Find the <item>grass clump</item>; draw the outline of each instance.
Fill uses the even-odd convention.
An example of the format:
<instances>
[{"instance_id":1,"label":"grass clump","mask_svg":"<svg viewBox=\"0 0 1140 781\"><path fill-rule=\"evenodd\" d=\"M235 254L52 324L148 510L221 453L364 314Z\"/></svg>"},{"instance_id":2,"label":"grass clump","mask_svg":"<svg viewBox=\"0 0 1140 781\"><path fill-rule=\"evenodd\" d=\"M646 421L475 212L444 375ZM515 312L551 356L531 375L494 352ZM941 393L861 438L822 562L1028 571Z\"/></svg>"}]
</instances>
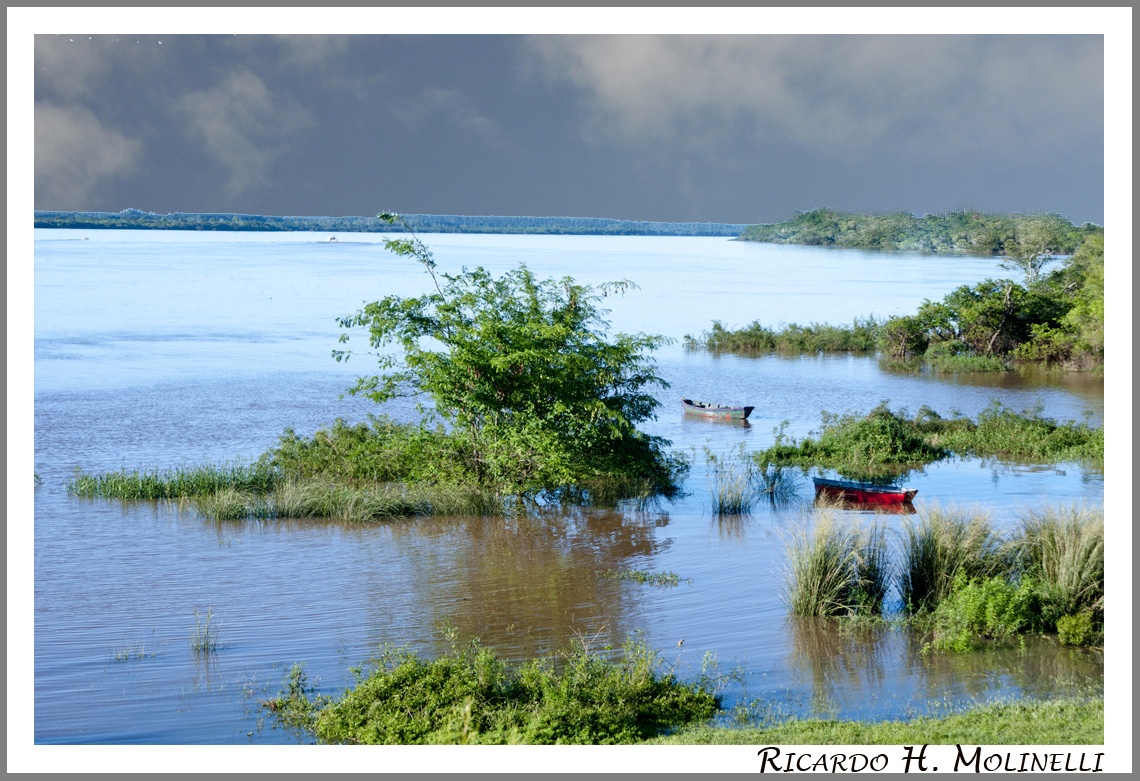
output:
<instances>
[{"instance_id":1,"label":"grass clump","mask_svg":"<svg viewBox=\"0 0 1140 781\"><path fill-rule=\"evenodd\" d=\"M1056 627L1062 642L1075 645L1087 645L1095 642L1103 627L1104 611L1104 512L1079 505L1063 505L1027 511L1014 544L1019 556L1019 564L1024 571L1041 582L1049 590L1057 615Z\"/></svg>"},{"instance_id":2,"label":"grass clump","mask_svg":"<svg viewBox=\"0 0 1140 781\"><path fill-rule=\"evenodd\" d=\"M204 616L198 610L194 610L195 620L195 629L190 639L191 650L201 654L209 654L217 651L219 646L218 639L220 628L220 622L214 621L212 612L209 608Z\"/></svg>"},{"instance_id":3,"label":"grass clump","mask_svg":"<svg viewBox=\"0 0 1140 781\"><path fill-rule=\"evenodd\" d=\"M995 534L984 514L932 508L904 527L904 557L900 587L906 608L917 626L931 630L931 648L965 652L991 641L1007 639L1021 633L1055 633L1063 645L1094 645L1103 634L1104 576L1104 512L1078 506L1062 506L1027 512L1019 528L1004 539Z\"/></svg>"},{"instance_id":4,"label":"grass clump","mask_svg":"<svg viewBox=\"0 0 1140 781\"><path fill-rule=\"evenodd\" d=\"M719 708L719 699L710 692L707 682L683 683L665 668L658 654L639 643L627 643L619 654L601 654L586 647L552 657L534 660L512 669L491 651L474 642L427 662L406 649L386 649L373 673L362 677L339 699L323 702L310 698L302 685L292 687L271 703L271 712L288 714L293 723L304 725L324 744L610 744L639 742L673 728L712 717Z\"/></svg>"},{"instance_id":5,"label":"grass clump","mask_svg":"<svg viewBox=\"0 0 1140 781\"><path fill-rule=\"evenodd\" d=\"M902 532L901 598L910 613L929 612L949 595L961 575L967 578L988 577L1008 571L1008 559L1004 547L987 514L979 510L964 510L933 505L905 521Z\"/></svg>"},{"instance_id":6,"label":"grass clump","mask_svg":"<svg viewBox=\"0 0 1140 781\"><path fill-rule=\"evenodd\" d=\"M867 524L849 520L840 521L835 513L826 510L816 512L812 526L805 525L793 533L788 543L789 565L785 596L790 612L797 616L818 617L845 615L869 616L881 613L891 581L885 528L877 523Z\"/></svg>"},{"instance_id":7,"label":"grass clump","mask_svg":"<svg viewBox=\"0 0 1140 781\"><path fill-rule=\"evenodd\" d=\"M746 456L744 446L740 445L736 451L719 456L706 446L704 451L713 513L717 515L738 515L748 513L761 496L764 490L758 483L758 467L755 461Z\"/></svg>"}]
</instances>

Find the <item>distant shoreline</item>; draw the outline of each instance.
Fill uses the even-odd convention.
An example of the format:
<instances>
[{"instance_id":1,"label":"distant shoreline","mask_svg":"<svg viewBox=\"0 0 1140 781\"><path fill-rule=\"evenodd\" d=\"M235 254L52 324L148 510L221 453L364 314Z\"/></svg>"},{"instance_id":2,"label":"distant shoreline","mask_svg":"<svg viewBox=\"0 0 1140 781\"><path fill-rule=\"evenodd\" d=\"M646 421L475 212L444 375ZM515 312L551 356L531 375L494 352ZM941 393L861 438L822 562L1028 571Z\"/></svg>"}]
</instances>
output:
<instances>
[{"instance_id":1,"label":"distant shoreline","mask_svg":"<svg viewBox=\"0 0 1140 781\"><path fill-rule=\"evenodd\" d=\"M363 232L378 233L404 232L402 226L390 224L375 217L264 216L229 213L183 213L161 214L133 209L117 212L86 212L34 211L34 228L95 229L306 232L349 233ZM749 225L702 222L663 222L571 217L477 216L409 214L401 216L412 230L421 233L551 234L568 235L617 235L739 237Z\"/></svg>"}]
</instances>

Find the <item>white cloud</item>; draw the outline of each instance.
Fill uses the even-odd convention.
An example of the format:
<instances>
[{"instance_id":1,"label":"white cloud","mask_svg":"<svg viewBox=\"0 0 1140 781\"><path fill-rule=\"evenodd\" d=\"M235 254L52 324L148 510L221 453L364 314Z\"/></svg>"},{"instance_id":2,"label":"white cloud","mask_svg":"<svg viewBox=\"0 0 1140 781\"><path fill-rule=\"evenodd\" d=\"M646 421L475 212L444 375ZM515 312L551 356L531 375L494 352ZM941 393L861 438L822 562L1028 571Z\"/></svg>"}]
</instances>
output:
<instances>
[{"instance_id":1,"label":"white cloud","mask_svg":"<svg viewBox=\"0 0 1140 781\"><path fill-rule=\"evenodd\" d=\"M89 207L88 200L94 189L108 179L130 173L135 167L143 149L142 142L127 136L119 129L105 126L91 110L78 106L60 106L37 101L34 111L35 199L36 208L55 210L84 210Z\"/></svg>"},{"instance_id":2,"label":"white cloud","mask_svg":"<svg viewBox=\"0 0 1140 781\"><path fill-rule=\"evenodd\" d=\"M177 102L175 111L186 120L186 132L193 138L201 142L208 154L228 169L227 192L233 197L264 183L270 171L287 149L287 141L293 133L312 124L312 118L304 109L274 95L256 74L243 70L231 74L218 84L207 90L186 94Z\"/></svg>"}]
</instances>

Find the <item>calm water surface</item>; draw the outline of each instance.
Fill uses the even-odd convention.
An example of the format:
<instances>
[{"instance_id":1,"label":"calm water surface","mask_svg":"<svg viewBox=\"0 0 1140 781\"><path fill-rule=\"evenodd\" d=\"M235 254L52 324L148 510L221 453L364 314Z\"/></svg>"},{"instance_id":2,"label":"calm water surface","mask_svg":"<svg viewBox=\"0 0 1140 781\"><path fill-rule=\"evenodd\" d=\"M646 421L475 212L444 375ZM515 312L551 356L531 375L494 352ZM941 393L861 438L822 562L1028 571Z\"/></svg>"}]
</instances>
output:
<instances>
[{"instance_id":1,"label":"calm water surface","mask_svg":"<svg viewBox=\"0 0 1140 781\"><path fill-rule=\"evenodd\" d=\"M756 701L770 712L880 718L931 712L964 702L1028 693L1043 697L1103 684L1102 657L1031 643L1026 652L927 656L902 632L838 634L834 628L788 618L780 597L785 536L806 514L811 488L781 507L762 506L746 518L718 519L709 512L703 457L695 459L683 498L649 507L559 511L522 519L440 518L361 526L293 520L218 524L174 505L77 499L64 488L72 471L171 466L256 458L288 425L306 435L340 417L355 422L376 411L411 420L413 409L338 398L356 374L371 368L364 354L341 366L329 358L339 335L335 320L375 297L426 292L429 280L414 263L387 255L376 235L267 234L35 231L34 469L42 480L34 489L34 727L36 743L287 743L305 739L265 724L255 703L278 692L289 667L299 662L322 691L337 694L384 643L412 646L427 656L442 651L447 624L516 660L557 649L579 637L616 644L633 635L644 637L684 674L697 672L707 651L740 676L724 690L728 706ZM424 236L444 271L481 265L498 272L524 262L541 277L570 275L587 283L630 278L640 289L609 301L614 329L660 333L678 340L656 356L667 388L657 420L645 426L687 452L766 448L781 421L795 437L819 427L821 411L865 411L878 404L974 416L994 399L1064 420L1103 419L1103 384L1087 377L956 377L886 374L872 357L717 357L681 349L679 340L712 324L848 323L857 316L906 314L923 301L1000 272L992 260L768 246L702 238L471 236ZM1072 464L1038 467L954 460L913 476L919 510L930 503L984 506L1003 527L1040 502L1103 501L1104 476ZM685 419L680 396L756 405L749 428ZM622 569L677 572L683 584L668 590L602 578L597 573ZM220 624L221 651L203 659L189 648L196 613Z\"/></svg>"}]
</instances>

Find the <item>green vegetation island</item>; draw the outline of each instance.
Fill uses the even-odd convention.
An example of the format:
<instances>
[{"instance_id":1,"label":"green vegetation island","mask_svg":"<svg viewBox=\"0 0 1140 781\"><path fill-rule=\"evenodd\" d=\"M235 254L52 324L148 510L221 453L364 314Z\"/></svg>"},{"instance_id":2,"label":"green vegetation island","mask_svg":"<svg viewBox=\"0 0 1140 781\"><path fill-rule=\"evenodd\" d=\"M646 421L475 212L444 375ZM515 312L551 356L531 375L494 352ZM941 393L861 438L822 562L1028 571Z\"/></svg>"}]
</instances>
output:
<instances>
[{"instance_id":1,"label":"green vegetation island","mask_svg":"<svg viewBox=\"0 0 1140 781\"><path fill-rule=\"evenodd\" d=\"M1070 255L1087 236L1103 235L1103 227L1090 223L1077 226L1058 214L1006 214L975 211L952 211L945 214L927 214L920 217L906 212L858 213L821 208L800 213L793 218L777 223L748 226L740 236L741 240L767 243L943 254L1003 255L1020 251L1029 233L1049 238L1051 251L1060 255Z\"/></svg>"},{"instance_id":2,"label":"green vegetation island","mask_svg":"<svg viewBox=\"0 0 1140 781\"><path fill-rule=\"evenodd\" d=\"M403 397L431 399L419 422L396 422L380 415L354 426L340 421L308 438L286 429L277 445L253 464L97 474L77 472L67 487L74 496L177 502L218 521L318 517L373 522L427 515L473 513L497 518L542 511L550 504L604 505L676 495L690 459L638 428L661 404L649 390L669 385L657 375L652 352L668 340L658 335L610 333L603 305L634 287L626 280L588 287L571 279L539 279L524 265L496 276L481 267L446 274L402 217L385 212L379 219L403 226L408 237L384 239L385 249L419 264L430 279L427 293L413 297L387 295L340 319L344 332L332 357L341 362L359 357L346 346L362 330L371 367L349 390L380 403ZM512 667L473 640L434 660L422 661L407 649L387 649L340 698L317 693L295 665L280 695L261 704L273 717L325 743L634 743L660 739L675 742L887 743L948 741L981 744L1103 743L1103 703L1096 695L1063 702L983 704L968 713L904 724L783 720L772 732L715 726L725 714L718 687L730 679L705 664L698 679L683 682L656 652L632 640L621 649L581 646ZM836 628L907 629L923 638L929 653L968 653L1031 636L1094 655L1104 636L1104 513L1102 508L1059 506L1027 511L1016 529L1000 535L983 511L930 507L888 532L880 518L845 517L828 505L816 505L787 544L786 605L797 620L833 622ZM1062 423L995 405L974 421L922 409L914 416L881 405L866 415L826 415L819 439L791 440L778 432L774 446L759 453L722 456L705 451L715 513L744 515L758 500L785 501L792 469L832 468L881 477L956 454L1041 461L1058 459L1103 460L1103 428ZM629 571L597 574L656 588L678 587L684 574ZM213 654L219 643L208 612L193 641L196 652ZM746 709L736 714L742 726L756 727Z\"/></svg>"},{"instance_id":3,"label":"green vegetation island","mask_svg":"<svg viewBox=\"0 0 1140 781\"><path fill-rule=\"evenodd\" d=\"M386 222L378 217L348 216L271 216L225 213L175 213L161 214L130 208L117 212L87 212L35 211L34 228L229 231L282 231L338 233L381 232L532 234L679 236L716 236L736 238L748 225L698 222L635 221L603 218L405 214L397 222Z\"/></svg>"},{"instance_id":4,"label":"green vegetation island","mask_svg":"<svg viewBox=\"0 0 1140 781\"><path fill-rule=\"evenodd\" d=\"M969 372L1007 371L1027 365L1102 373L1104 362L1104 229L1088 225L1077 228L1053 214L1018 219L962 213L940 218L905 219L899 215L859 218L821 211L804 214L792 222L745 232L748 240L884 249L923 248L932 252L984 252L1001 256L1001 268L1019 279L992 278L954 290L939 301L925 300L914 314L881 319L857 317L850 326L823 323L766 325L757 320L740 328L728 328L718 320L703 334L684 336L685 347L716 352L804 354L829 353L880 353L891 369ZM909 226L902 233L876 229L880 224Z\"/></svg>"}]
</instances>

